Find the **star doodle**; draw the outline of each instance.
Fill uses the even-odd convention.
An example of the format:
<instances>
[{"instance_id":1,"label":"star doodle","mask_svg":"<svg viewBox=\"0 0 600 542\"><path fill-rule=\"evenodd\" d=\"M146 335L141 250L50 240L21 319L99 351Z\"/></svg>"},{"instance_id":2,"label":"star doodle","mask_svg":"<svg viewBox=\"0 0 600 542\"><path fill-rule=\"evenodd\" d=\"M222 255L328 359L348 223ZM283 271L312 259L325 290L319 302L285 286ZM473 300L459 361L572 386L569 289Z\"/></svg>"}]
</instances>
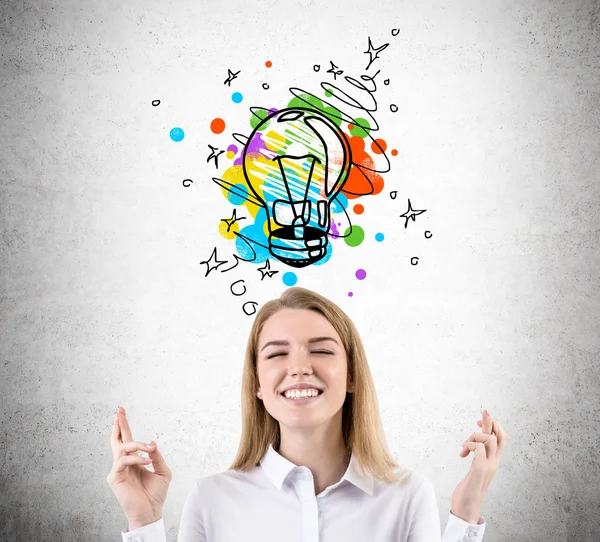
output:
<instances>
[{"instance_id":1,"label":"star doodle","mask_svg":"<svg viewBox=\"0 0 600 542\"><path fill-rule=\"evenodd\" d=\"M224 221L227 225L227 232L228 234L230 230L234 223L235 224L237 220L238 221L246 218L247 217L243 217L237 218L236 213L236 209L233 209L233 211L231 219L221 219L221 221Z\"/></svg>"},{"instance_id":2,"label":"star doodle","mask_svg":"<svg viewBox=\"0 0 600 542\"><path fill-rule=\"evenodd\" d=\"M337 75L341 75L343 72L343 70L338 70L338 67L331 61L330 60L331 67L332 68L328 70L327 73L332 73L334 76L334 80L336 80Z\"/></svg>"},{"instance_id":3,"label":"star doodle","mask_svg":"<svg viewBox=\"0 0 600 542\"><path fill-rule=\"evenodd\" d=\"M228 76L226 80L225 79L224 84L226 84L229 86L234 79L236 79L241 70L238 71L234 73L229 68L228 71Z\"/></svg>"},{"instance_id":4,"label":"star doodle","mask_svg":"<svg viewBox=\"0 0 600 542\"><path fill-rule=\"evenodd\" d=\"M219 149L208 144L209 148L210 148L211 152L207 159L207 164L213 158L215 162L215 166L218 170L218 157L225 152L224 150L220 150L219 152ZM216 151L218 151L218 154L216 154Z\"/></svg>"},{"instance_id":5,"label":"star doodle","mask_svg":"<svg viewBox=\"0 0 600 542\"><path fill-rule=\"evenodd\" d=\"M370 55L370 59L369 63L366 68L368 70L370 66L378 57L379 53L383 51L384 49L388 47L389 43L387 43L383 45L378 48L374 48L372 44L371 38L369 36L369 42L368 51L367 51L363 53L368 54Z\"/></svg>"},{"instance_id":6,"label":"star doodle","mask_svg":"<svg viewBox=\"0 0 600 542\"><path fill-rule=\"evenodd\" d=\"M227 261L219 261L217 258L216 247L215 247L210 257L207 261L201 261L200 264L207 264L207 270L205 276L206 277L212 270L216 269L221 265L227 263Z\"/></svg>"},{"instance_id":7,"label":"star doodle","mask_svg":"<svg viewBox=\"0 0 600 542\"><path fill-rule=\"evenodd\" d=\"M279 271L270 269L270 262L268 258L267 259L264 266L265 267L258 268L258 269L261 273L261 281L267 276L270 278L275 274L279 272Z\"/></svg>"},{"instance_id":8,"label":"star doodle","mask_svg":"<svg viewBox=\"0 0 600 542\"><path fill-rule=\"evenodd\" d=\"M416 210L412 209L410 199L408 199L408 209L406 212L398 216L406 218L405 219L405 228L407 228L408 220L412 219L414 223L416 215L417 216L427 211L425 210Z\"/></svg>"}]
</instances>

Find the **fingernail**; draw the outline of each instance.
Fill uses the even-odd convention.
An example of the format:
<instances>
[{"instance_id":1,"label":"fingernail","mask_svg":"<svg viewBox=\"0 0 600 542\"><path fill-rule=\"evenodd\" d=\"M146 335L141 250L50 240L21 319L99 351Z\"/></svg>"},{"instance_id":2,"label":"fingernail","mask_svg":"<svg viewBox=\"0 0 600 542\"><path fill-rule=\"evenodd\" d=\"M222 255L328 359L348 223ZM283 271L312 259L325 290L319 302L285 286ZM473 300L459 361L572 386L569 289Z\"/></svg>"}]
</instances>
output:
<instances>
[{"instance_id":1,"label":"fingernail","mask_svg":"<svg viewBox=\"0 0 600 542\"><path fill-rule=\"evenodd\" d=\"M464 441L461 446L464 447L465 447L465 446L468 441Z\"/></svg>"},{"instance_id":2,"label":"fingernail","mask_svg":"<svg viewBox=\"0 0 600 542\"><path fill-rule=\"evenodd\" d=\"M154 449L154 445L150 444L149 444L145 446L149 449Z\"/></svg>"},{"instance_id":3,"label":"fingernail","mask_svg":"<svg viewBox=\"0 0 600 542\"><path fill-rule=\"evenodd\" d=\"M485 412L488 416L492 416L491 415L488 409L485 409L484 413Z\"/></svg>"}]
</instances>

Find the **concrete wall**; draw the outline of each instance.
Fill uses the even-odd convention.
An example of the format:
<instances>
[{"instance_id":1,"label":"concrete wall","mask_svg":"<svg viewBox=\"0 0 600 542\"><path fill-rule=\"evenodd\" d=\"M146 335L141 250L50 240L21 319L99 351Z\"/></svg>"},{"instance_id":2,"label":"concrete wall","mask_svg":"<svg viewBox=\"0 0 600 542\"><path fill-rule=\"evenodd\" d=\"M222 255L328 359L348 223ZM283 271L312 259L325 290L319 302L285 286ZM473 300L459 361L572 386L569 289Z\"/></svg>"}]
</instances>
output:
<instances>
[{"instance_id":1,"label":"concrete wall","mask_svg":"<svg viewBox=\"0 0 600 542\"><path fill-rule=\"evenodd\" d=\"M222 154L218 171L208 159L208 144L225 147L235 132L249 134L249 106L283 107L289 98L289 86L317 89L332 61L349 76L365 73L368 36L375 46L390 43L367 73L380 69L377 119L381 136L396 151L381 194L360 199L365 213L347 212L366 231L365 241L354 248L337 239L328 263L296 271L298 285L317 290L335 301L352 317L362 335L376 382L388 444L399 460L428 475L435 485L444 526L453 489L467 472L471 459L458 458L459 446L474 430L483 408L489 408L511 437L484 504L485 542L600 539L599 387L600 71L600 4L593 0L550 1L360 2L144 2L5 1L0 8L0 421L0 540L117 541L127 521L105 480L113 460L109 442L115 408L125 405L137 440L156 439L174 474L164 512L169 540L175 540L183 501L193 480L228 468L241 433L239 399L243 353L252 319L241 310L247 300L261 304L284 291L284 264L271 261L278 274L263 280L252 262L206 276L206 261L217 246L219 259L233 263L234 243L219 233L220 220L231 216L233 206L212 179L230 163ZM209 124L217 116L227 121L225 133L216 137ZM414 208L427 211L404 225L408 198ZM243 279L247 294L232 296L231 283ZM228 68L242 71L231 87L224 85ZM174 126L185 130L185 139L176 143L168 136ZM236 89L245 97L239 105L230 99ZM354 276L360 267L368 273L363 281Z\"/></svg>"}]
</instances>

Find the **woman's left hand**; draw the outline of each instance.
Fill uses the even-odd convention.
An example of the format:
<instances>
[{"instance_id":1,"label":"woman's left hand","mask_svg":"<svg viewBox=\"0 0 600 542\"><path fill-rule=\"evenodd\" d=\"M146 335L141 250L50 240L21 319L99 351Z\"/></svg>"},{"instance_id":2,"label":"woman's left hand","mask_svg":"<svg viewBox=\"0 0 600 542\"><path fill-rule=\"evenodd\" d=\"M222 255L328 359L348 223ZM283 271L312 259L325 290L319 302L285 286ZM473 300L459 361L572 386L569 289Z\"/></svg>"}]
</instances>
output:
<instances>
[{"instance_id":1,"label":"woman's left hand","mask_svg":"<svg viewBox=\"0 0 600 542\"><path fill-rule=\"evenodd\" d=\"M482 432L473 433L463 444L463 449L460 453L460 457L467 457L472 450L474 457L469 471L466 476L458 485L452 494L451 505L451 513L472 524L478 523L484 498L488 488L499 466L500 459L509 436L497 422L492 419L487 410L482 413L482 420L476 422L482 428Z\"/></svg>"}]
</instances>

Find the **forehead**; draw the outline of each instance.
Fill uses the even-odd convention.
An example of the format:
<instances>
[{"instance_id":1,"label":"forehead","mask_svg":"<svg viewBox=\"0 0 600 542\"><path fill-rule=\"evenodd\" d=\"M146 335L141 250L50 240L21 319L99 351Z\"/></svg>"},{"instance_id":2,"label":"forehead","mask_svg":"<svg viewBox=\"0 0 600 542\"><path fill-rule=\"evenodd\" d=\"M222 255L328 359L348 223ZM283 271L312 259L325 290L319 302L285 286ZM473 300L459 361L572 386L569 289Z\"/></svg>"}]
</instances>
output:
<instances>
[{"instance_id":1,"label":"forehead","mask_svg":"<svg viewBox=\"0 0 600 542\"><path fill-rule=\"evenodd\" d=\"M311 338L315 336L324 335L331 336L341 342L339 336L329 321L320 313L312 310L298 309L285 309L271 316L265 323L259 336L259 345L270 340L274 340L291 338L299 341Z\"/></svg>"}]
</instances>

